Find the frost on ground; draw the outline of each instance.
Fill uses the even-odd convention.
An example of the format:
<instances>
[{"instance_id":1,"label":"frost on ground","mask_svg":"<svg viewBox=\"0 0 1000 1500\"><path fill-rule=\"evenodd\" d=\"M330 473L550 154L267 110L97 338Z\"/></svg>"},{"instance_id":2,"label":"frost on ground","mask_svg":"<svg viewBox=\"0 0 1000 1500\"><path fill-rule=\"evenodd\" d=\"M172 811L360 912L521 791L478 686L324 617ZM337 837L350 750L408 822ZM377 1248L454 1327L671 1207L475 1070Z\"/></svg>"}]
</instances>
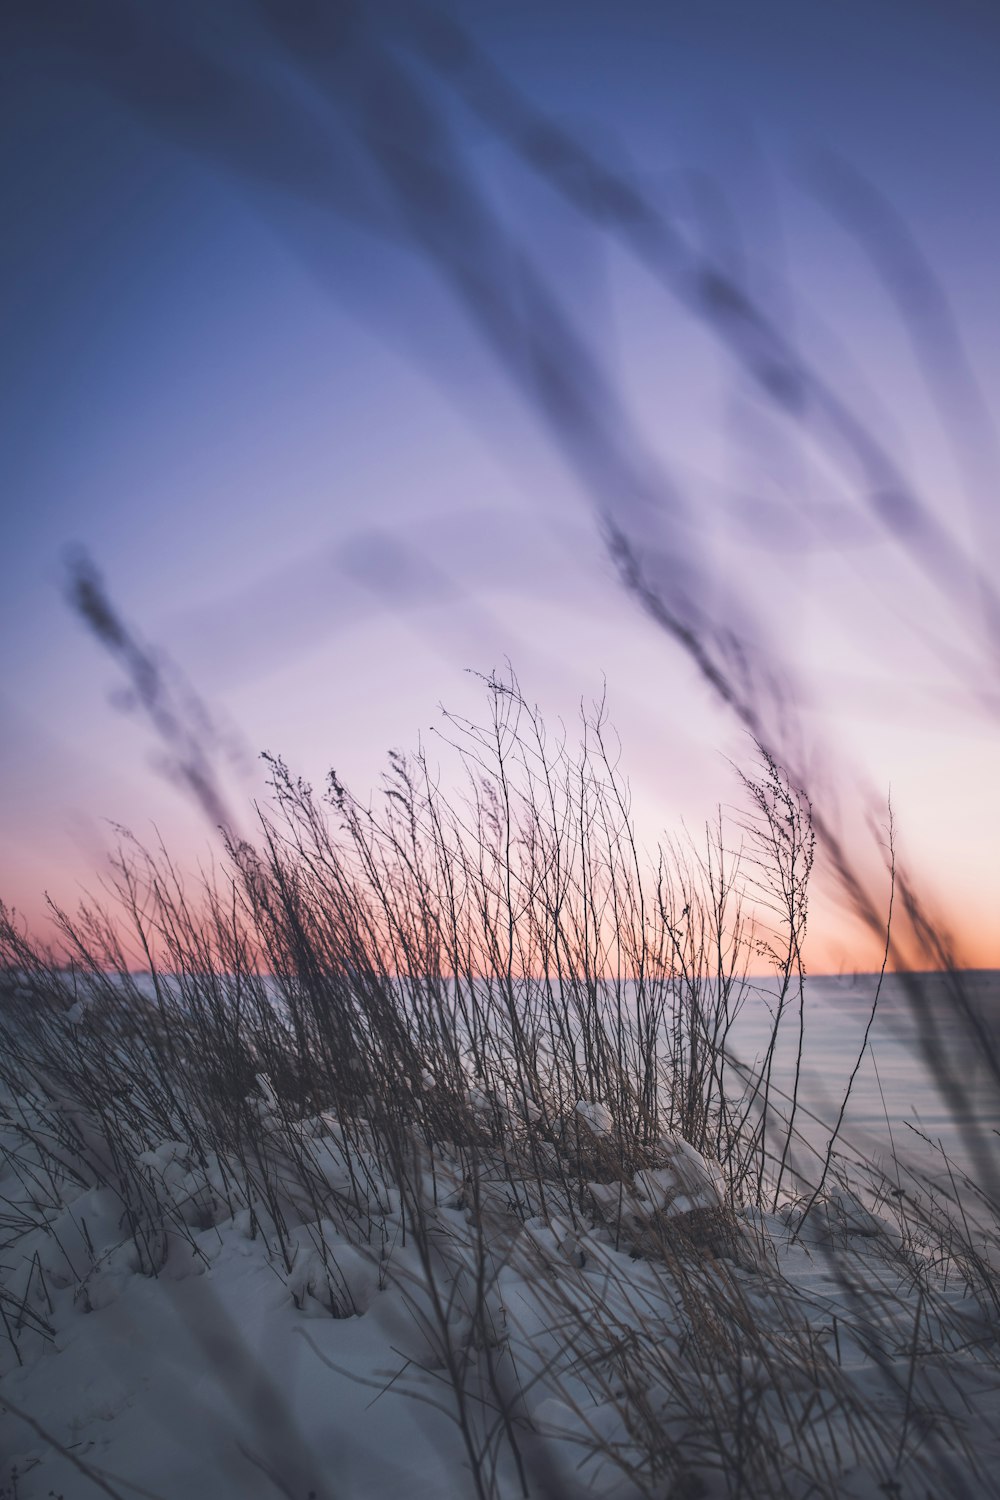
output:
<instances>
[{"instance_id":1,"label":"frost on ground","mask_svg":"<svg viewBox=\"0 0 1000 1500\"><path fill-rule=\"evenodd\" d=\"M998 1324L988 1254L955 1239L947 1254L904 1213L902 1192L872 1208L843 1180L805 1212L805 1200L767 1211L735 1199L719 1166L677 1135L661 1135L637 1162L626 1161L613 1108L580 1098L557 1117L552 1102L463 1084L465 1115L441 1113L446 1079L419 1071L403 1112L364 1092L352 1110L297 1111L286 1082L248 1065L238 1094L219 1097L180 1030L165 1038L30 991L3 998L4 1087L0 1100L0 1494L7 1500L146 1495L164 1500L482 1496L973 1496L997 1494ZM447 1139L441 1121L466 1121L463 1139Z\"/></svg>"}]
</instances>

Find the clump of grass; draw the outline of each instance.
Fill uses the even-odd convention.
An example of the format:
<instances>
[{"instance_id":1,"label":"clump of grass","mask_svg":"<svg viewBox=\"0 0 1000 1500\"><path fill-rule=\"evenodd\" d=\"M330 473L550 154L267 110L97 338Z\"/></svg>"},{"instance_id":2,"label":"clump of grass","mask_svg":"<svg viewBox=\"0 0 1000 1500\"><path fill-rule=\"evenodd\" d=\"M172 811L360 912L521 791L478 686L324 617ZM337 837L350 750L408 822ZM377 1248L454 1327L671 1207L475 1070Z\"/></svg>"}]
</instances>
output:
<instances>
[{"instance_id":1,"label":"clump of grass","mask_svg":"<svg viewBox=\"0 0 1000 1500\"><path fill-rule=\"evenodd\" d=\"M203 1234L232 1221L261 1242L297 1305L339 1318L363 1314L380 1289L401 1299L413 1333L395 1389L442 1406L457 1423L473 1494L570 1494L581 1484L648 1495L837 1495L859 1491L957 1493L989 1482L977 1430L948 1415L947 1381L971 1410L998 1372L997 1204L946 1161L948 1179L897 1159L883 1172L835 1135L824 1155L801 1135L806 989L802 954L813 847L810 806L769 755L745 782L750 810L736 852L720 818L700 848L641 855L602 708L585 720L579 746L552 740L513 680L490 680L487 724L449 720L445 734L465 782L447 797L425 754L391 757L381 801L362 804L332 775L322 798L272 759L272 798L255 845L231 843L229 877L189 889L167 855L123 840L114 875L115 907L56 913L62 952L44 952L1 914L4 1166L25 1189L8 1237L36 1236L39 1252L0 1306L13 1358L46 1333L47 1285L73 1286L83 1308L103 1306L123 1270L158 1277L203 1254ZM779 977L768 1044L753 1068L732 1057L731 1030L742 1006L760 1003L749 970L763 952ZM82 1210L64 1224L56 1209L86 1202L117 1219L123 1233L111 1253L92 1246ZM790 1090L779 1089L774 1063L779 1033L795 1026L797 1064Z\"/></svg>"}]
</instances>

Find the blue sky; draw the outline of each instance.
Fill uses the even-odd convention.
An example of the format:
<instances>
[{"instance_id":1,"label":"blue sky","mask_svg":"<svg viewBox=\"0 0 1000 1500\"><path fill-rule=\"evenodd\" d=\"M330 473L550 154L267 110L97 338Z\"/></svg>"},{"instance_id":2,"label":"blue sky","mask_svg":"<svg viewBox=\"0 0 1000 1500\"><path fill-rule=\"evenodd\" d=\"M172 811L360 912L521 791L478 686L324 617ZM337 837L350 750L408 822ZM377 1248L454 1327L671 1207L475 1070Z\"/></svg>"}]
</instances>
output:
<instances>
[{"instance_id":1,"label":"blue sky","mask_svg":"<svg viewBox=\"0 0 1000 1500\"><path fill-rule=\"evenodd\" d=\"M332 763L357 786L374 785L387 746L411 746L441 701L472 712L479 689L465 668L487 671L509 657L542 710L567 716L606 679L645 836L701 819L735 794L726 756L744 756L745 738L678 653L621 593L600 542L592 502L551 433L352 154L324 154L344 126L261 25L268 7L47 3L11 9L3 78L0 392L5 425L0 784L5 894L37 920L41 888L71 900L117 820L141 833L154 823L193 859L209 837L196 812L157 773L150 731L114 701L121 680L64 603L66 555L83 546L137 632L164 650L249 751L276 749L314 778ZM963 544L996 577L989 442L967 441L965 474L937 427L941 407L872 263L821 197L831 155L873 186L906 226L951 300L985 404L995 406L1000 299L994 270L1000 225L995 166L1000 29L989 5L462 5L454 13L523 95L631 180L729 271L859 405ZM622 251L515 161L493 132L449 97L448 119L485 204L546 283L620 403L643 454L691 519L679 550L699 598L738 615L808 686L805 728L880 794L890 785L907 848L932 889L937 882L976 959L1000 958L984 941L1000 802L991 783L996 731L957 682L953 653L978 661L965 618L867 524L808 438L777 420L709 334ZM200 95L178 75L167 35L217 61L241 86L207 128ZM301 102L305 126L283 133L270 90ZM399 15L371 6L365 24L391 43ZM831 911L822 956L832 965L848 940ZM90 17L83 44L65 45L70 14ZM237 801L261 790L254 768L233 780ZM146 18L160 28L160 52L143 39Z\"/></svg>"}]
</instances>

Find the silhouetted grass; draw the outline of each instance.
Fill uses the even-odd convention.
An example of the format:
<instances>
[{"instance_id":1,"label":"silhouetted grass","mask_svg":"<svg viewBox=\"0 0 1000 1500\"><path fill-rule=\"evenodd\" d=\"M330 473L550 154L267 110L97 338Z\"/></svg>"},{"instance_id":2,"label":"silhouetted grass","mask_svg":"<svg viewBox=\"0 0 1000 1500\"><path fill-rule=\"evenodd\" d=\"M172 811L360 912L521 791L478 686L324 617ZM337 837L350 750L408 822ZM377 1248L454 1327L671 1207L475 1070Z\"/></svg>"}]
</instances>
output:
<instances>
[{"instance_id":1,"label":"silhouetted grass","mask_svg":"<svg viewBox=\"0 0 1000 1500\"><path fill-rule=\"evenodd\" d=\"M106 1189L120 1208L129 1273L170 1279L176 1264L202 1254L202 1232L234 1220L259 1242L297 1304L339 1318L365 1314L374 1296L399 1297L411 1328L394 1394L440 1405L457 1424L471 1494L575 1494L587 1487L648 1495L993 1494L982 1410L1000 1375L997 1202L948 1161L945 1175L898 1155L885 1172L834 1134L825 1154L801 1134L805 934L812 837L809 805L769 754L744 780L750 804L737 855L720 820L700 850L664 849L647 864L634 838L626 786L606 745L603 711L584 721L580 745L552 741L513 681L490 680L488 723L449 722L466 791L445 796L426 757L392 757L380 801L361 804L333 775L321 798L272 760L272 797L255 844L232 844L229 875L189 889L167 855L122 843L111 908L58 914L60 952L44 953L3 913L0 1023L6 1171L31 1188L4 1224L7 1242L41 1229L46 1251L9 1280L1 1305L3 1337L18 1360L46 1341L46 1277L71 1281L83 1306L103 1306L121 1269L88 1246L48 1244L67 1185ZM318 1479L294 1413L274 1390L264 1395L257 1462L293 1495ZM732 1056L730 1031L741 1007L764 1003L750 974L765 955L773 967L771 1040L753 1066ZM779 1032L795 1030L799 1065L788 1089L773 1067ZM233 1343L224 1330L204 1350L224 1368ZM352 1270L357 1253L371 1269L370 1285Z\"/></svg>"}]
</instances>

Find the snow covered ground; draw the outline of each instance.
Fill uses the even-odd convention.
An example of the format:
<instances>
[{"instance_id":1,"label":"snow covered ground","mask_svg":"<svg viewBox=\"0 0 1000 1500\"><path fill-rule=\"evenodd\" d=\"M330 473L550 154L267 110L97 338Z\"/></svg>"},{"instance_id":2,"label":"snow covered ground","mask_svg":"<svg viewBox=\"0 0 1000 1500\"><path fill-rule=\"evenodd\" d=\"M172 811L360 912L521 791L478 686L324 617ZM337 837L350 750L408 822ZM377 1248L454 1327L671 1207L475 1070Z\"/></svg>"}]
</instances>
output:
<instances>
[{"instance_id":1,"label":"snow covered ground","mask_svg":"<svg viewBox=\"0 0 1000 1500\"><path fill-rule=\"evenodd\" d=\"M458 1144L408 1133L371 1113L296 1117L266 1074L252 1079L226 1152L192 1130L193 1108L178 1086L188 1133L164 1134L163 1077L135 1068L134 1041L87 1015L46 1006L26 994L3 1001L8 1078L0 1098L0 1494L7 1500L76 1500L99 1494L211 1500L474 1496L973 1496L1000 1494L1000 1353L995 1225L946 1231L914 1187L868 1203L835 1176L802 1224L803 1201L771 1211L729 1201L723 1172L678 1137L662 1137L641 1170L615 1174L615 1115L601 1100L579 1099L572 1114L577 1154L510 1119L510 1152L494 1133ZM60 1048L73 1065L57 1077Z\"/></svg>"}]
</instances>

